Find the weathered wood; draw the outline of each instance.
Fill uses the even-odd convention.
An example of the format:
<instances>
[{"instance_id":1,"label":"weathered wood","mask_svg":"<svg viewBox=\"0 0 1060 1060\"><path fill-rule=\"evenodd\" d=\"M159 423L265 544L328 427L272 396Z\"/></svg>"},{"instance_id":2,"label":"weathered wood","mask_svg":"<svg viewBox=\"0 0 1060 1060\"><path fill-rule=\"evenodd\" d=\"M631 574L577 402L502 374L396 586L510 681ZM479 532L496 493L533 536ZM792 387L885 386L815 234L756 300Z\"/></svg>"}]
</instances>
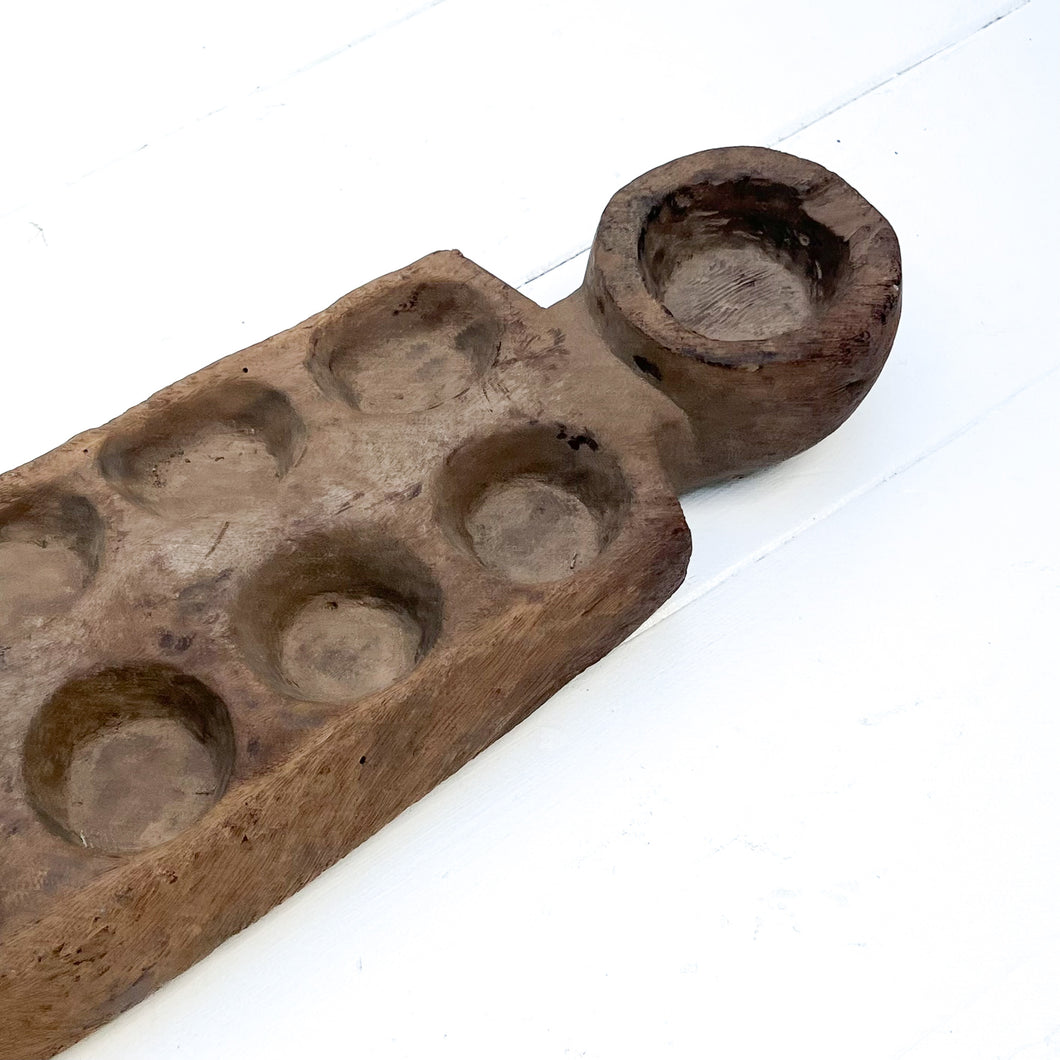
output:
<instances>
[{"instance_id":1,"label":"weathered wood","mask_svg":"<svg viewBox=\"0 0 1060 1060\"><path fill-rule=\"evenodd\" d=\"M897 241L883 217L835 175L802 160L758 148L703 152L652 171L615 195L600 224L583 290L545 311L455 252L440 252L357 290L306 322L194 374L119 417L0 479L0 829L0 1057L49 1056L149 993L299 888L488 745L641 623L681 583L691 544L675 494L694 483L748 471L806 448L834 429L856 407L882 366L897 327L901 275Z\"/></svg>"}]
</instances>

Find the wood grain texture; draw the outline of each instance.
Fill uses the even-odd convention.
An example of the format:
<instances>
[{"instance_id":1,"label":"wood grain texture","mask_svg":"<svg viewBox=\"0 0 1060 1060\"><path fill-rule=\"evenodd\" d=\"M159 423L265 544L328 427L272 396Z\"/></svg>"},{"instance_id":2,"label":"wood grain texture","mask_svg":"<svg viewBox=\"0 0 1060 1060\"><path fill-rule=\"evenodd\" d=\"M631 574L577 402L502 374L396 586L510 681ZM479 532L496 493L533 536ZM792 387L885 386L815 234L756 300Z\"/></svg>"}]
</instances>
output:
<instances>
[{"instance_id":1,"label":"wood grain texture","mask_svg":"<svg viewBox=\"0 0 1060 1060\"><path fill-rule=\"evenodd\" d=\"M691 545L675 494L692 483L743 472L808 447L841 423L879 372L898 323L900 276L897 242L885 220L836 176L790 155L745 148L705 152L654 170L617 195L602 218L584 290L544 311L455 252L440 252L363 287L298 326L221 361L0 480L0 573L5 602L0 754L11 783L0 799L7 857L0 869L0 1056L50 1055L143 997L307 882L496 739L633 630L681 584ZM745 297L763 278L764 303Z\"/></svg>"},{"instance_id":2,"label":"wood grain texture","mask_svg":"<svg viewBox=\"0 0 1060 1060\"><path fill-rule=\"evenodd\" d=\"M901 260L896 236L885 218L839 177L814 163L777 151L748 147L698 153L643 174L616 194L605 211L591 251L585 287L589 303L611 348L667 393L688 415L697 436L697 454L689 467L672 469L684 487L755 470L797 453L832 432L850 415L877 377L893 341L901 310Z\"/></svg>"}]
</instances>

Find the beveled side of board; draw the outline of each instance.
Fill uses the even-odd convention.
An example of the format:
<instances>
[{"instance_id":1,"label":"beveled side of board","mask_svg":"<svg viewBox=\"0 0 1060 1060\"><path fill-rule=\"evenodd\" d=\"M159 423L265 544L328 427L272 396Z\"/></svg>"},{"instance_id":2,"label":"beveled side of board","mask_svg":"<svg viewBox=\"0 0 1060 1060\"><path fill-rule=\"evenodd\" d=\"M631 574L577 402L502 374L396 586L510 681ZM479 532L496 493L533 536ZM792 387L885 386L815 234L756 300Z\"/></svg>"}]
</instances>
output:
<instances>
[{"instance_id":1,"label":"beveled side of board","mask_svg":"<svg viewBox=\"0 0 1060 1060\"><path fill-rule=\"evenodd\" d=\"M901 274L897 241L885 218L836 175L794 156L750 147L702 152L651 171L618 192L602 215L583 289L546 311L453 251L439 252L353 292L305 322L180 381L115 420L0 478L0 1060L50 1055L130 1006L281 901L444 779L622 640L672 593L683 578L691 546L676 492L769 464L816 443L855 409L883 365L898 325Z\"/></svg>"}]
</instances>

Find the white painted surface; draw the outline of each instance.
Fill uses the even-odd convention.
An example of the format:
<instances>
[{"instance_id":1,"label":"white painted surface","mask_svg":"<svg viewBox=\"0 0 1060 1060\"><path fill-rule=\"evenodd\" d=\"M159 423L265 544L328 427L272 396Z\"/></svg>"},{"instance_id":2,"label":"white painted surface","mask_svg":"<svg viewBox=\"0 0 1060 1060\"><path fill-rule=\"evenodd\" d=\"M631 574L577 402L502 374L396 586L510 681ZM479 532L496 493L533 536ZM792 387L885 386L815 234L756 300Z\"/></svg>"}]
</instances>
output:
<instances>
[{"instance_id":1,"label":"white painted surface","mask_svg":"<svg viewBox=\"0 0 1060 1060\"><path fill-rule=\"evenodd\" d=\"M69 1052L70 1058L364 1055L368 1057L1021 1057L1060 1057L1060 723L1058 719L1060 352L1053 324L1058 272L1056 4L951 3L789 5L543 4L522 9L450 0L435 6L311 4L299 18L234 5L186 6L171 25L140 6L96 5L65 21L27 4L21 34L5 36L6 162L0 190L0 320L7 354L0 403L0 466L14 466L211 360L294 322L360 282L449 244L516 284L581 251L609 194L642 170L689 150L735 142L774 143L835 168L886 213L902 239L906 278L903 322L889 366L854 418L828 441L777 469L686 499L696 549L687 584L650 624L460 773L293 899L128 1014ZM579 283L582 258L525 285L545 305Z\"/></svg>"}]
</instances>

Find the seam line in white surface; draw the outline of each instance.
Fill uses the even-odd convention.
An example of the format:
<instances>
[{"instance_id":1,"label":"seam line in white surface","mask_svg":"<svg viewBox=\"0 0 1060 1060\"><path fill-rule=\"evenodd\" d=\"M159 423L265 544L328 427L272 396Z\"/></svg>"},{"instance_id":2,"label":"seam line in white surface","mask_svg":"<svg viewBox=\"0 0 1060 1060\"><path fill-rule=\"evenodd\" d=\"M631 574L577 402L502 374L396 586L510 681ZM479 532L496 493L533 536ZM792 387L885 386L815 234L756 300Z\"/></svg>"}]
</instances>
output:
<instances>
[{"instance_id":1,"label":"seam line in white surface","mask_svg":"<svg viewBox=\"0 0 1060 1060\"><path fill-rule=\"evenodd\" d=\"M928 54L912 62L907 66L864 89L849 99L824 111L815 117L800 124L773 141L769 146L774 147L797 135L817 123L833 115L845 107L879 90L928 62L948 52L964 45L979 33L989 28L1029 4L1032 0L1019 0L1007 10L995 16L963 37L945 44Z\"/></svg>"},{"instance_id":2,"label":"seam line in white surface","mask_svg":"<svg viewBox=\"0 0 1060 1060\"><path fill-rule=\"evenodd\" d=\"M723 569L670 610L665 609L665 603L626 639L631 640L682 611L743 571L782 549L806 531L821 524L853 502L944 450L991 416L1017 399L1027 391L1045 382L1060 372L1060 364L1053 367L1017 388L999 401L986 408L960 427L905 462L846 494L802 521L788 531L750 553L742 559Z\"/></svg>"},{"instance_id":3,"label":"seam line in white surface","mask_svg":"<svg viewBox=\"0 0 1060 1060\"><path fill-rule=\"evenodd\" d=\"M429 0L426 3L372 30L296 69L267 86L259 86L251 95L266 90L329 61L357 46L405 23L425 12L446 2L446 0ZM218 109L226 109L234 103ZM1025 4L1031 0L1023 0Z\"/></svg>"},{"instance_id":4,"label":"seam line in white surface","mask_svg":"<svg viewBox=\"0 0 1060 1060\"><path fill-rule=\"evenodd\" d=\"M70 188L154 145L163 142L263 93L269 91L299 75L326 63L355 47L400 26L421 14L443 4L447 0L429 0L420 6L376 27L346 43L274 79L230 99L221 105L186 121L166 132L153 136L149 142L122 153L68 180L64 180L50 188L61 187ZM0 211L0 220L5 219L33 206L38 196L32 196L13 207Z\"/></svg>"},{"instance_id":5,"label":"seam line in white surface","mask_svg":"<svg viewBox=\"0 0 1060 1060\"><path fill-rule=\"evenodd\" d=\"M520 290L539 279L550 274L581 256L589 253L591 246L586 245L565 257L561 260L549 266L542 271L518 284L517 289Z\"/></svg>"},{"instance_id":6,"label":"seam line in white surface","mask_svg":"<svg viewBox=\"0 0 1060 1060\"><path fill-rule=\"evenodd\" d=\"M428 0L428 2L372 29L358 37L265 84L258 85L252 90L188 121L169 132L153 138L155 143L168 139L258 95L262 94L296 77L328 62L357 46L400 26L423 13L442 4L447 0ZM144 145L72 180L65 186L71 186L152 145Z\"/></svg>"},{"instance_id":7,"label":"seam line in white surface","mask_svg":"<svg viewBox=\"0 0 1060 1060\"><path fill-rule=\"evenodd\" d=\"M882 78L844 101L832 106L769 142L766 146L774 148L816 124L834 115L844 108L881 89L921 66L942 55L965 44L978 34L998 23L1029 4L1032 0L1019 0L1015 4L957 40L947 42L928 54L917 59L901 69ZM518 291L555 271L591 249L591 245L587 245L560 261L527 278L517 285Z\"/></svg>"},{"instance_id":8,"label":"seam line in white surface","mask_svg":"<svg viewBox=\"0 0 1060 1060\"><path fill-rule=\"evenodd\" d=\"M591 246L585 246L562 260L525 280L517 285L517 289L521 291L532 283L548 275L577 258L590 252Z\"/></svg>"}]
</instances>

